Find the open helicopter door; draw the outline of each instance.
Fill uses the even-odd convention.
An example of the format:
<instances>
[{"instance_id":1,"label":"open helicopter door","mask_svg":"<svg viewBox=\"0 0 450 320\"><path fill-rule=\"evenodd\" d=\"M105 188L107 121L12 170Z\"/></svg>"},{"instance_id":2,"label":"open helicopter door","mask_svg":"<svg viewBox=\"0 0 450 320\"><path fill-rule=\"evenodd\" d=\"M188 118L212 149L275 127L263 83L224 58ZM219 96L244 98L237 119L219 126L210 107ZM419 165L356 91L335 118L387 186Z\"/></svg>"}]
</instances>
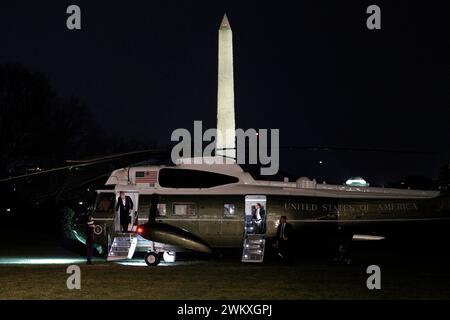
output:
<instances>
[{"instance_id":1,"label":"open helicopter door","mask_svg":"<svg viewBox=\"0 0 450 320\"><path fill-rule=\"evenodd\" d=\"M247 195L245 198L245 213L244 217L245 221L244 226L244 238L243 245L242 262L263 262L265 247L266 220L267 214L267 201L266 196L260 195Z\"/></svg>"},{"instance_id":2,"label":"open helicopter door","mask_svg":"<svg viewBox=\"0 0 450 320\"><path fill-rule=\"evenodd\" d=\"M115 228L116 234L110 246L107 258L107 261L113 261L117 260L130 259L133 257L135 250L137 246L138 239L136 234L134 233L137 226L137 216L139 201L139 192L129 192L125 191L125 197L129 197L132 203L133 210L127 216L128 219L127 230L122 230L122 226L120 222L120 209L116 211L115 224ZM117 192L116 197L116 201L122 201L120 198L120 192Z\"/></svg>"},{"instance_id":3,"label":"open helicopter door","mask_svg":"<svg viewBox=\"0 0 450 320\"><path fill-rule=\"evenodd\" d=\"M128 214L128 223L127 230L124 232L135 232L136 229L138 224L138 213L139 197L139 193L137 192L129 192L125 191L125 197L128 197L127 196L131 199L133 206L132 212ZM118 232L123 232L121 224L120 209L116 211L115 222L115 231ZM116 201L121 201L120 196L120 192L117 192L116 197Z\"/></svg>"}]
</instances>

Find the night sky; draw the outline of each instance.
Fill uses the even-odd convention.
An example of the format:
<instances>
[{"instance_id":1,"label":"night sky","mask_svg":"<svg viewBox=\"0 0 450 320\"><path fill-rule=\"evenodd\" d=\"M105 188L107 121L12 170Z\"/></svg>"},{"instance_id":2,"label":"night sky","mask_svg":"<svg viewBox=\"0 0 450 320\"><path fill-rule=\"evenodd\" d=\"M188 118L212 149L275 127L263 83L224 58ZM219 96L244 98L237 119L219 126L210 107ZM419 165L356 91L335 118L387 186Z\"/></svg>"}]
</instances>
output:
<instances>
[{"instance_id":1,"label":"night sky","mask_svg":"<svg viewBox=\"0 0 450 320\"><path fill-rule=\"evenodd\" d=\"M412 174L423 174L434 178L449 159L450 135L450 49L448 7L443 7L443 2L377 1L240 1L56 1L17 1L0 3L0 63L15 62L48 75L55 91L65 97L75 96L85 102L98 118L105 131L165 147L169 145L171 132L177 128L193 129L193 120L203 120L205 127L215 127L216 117L217 71L217 31L224 12L228 15L233 32L236 118L238 128L280 128L281 146L320 146L391 150L438 151L438 155L421 155L394 153L347 151L285 151L281 153L282 171L341 184L347 177L359 175L378 185ZM80 5L82 13L82 31L71 31L66 28L66 7L71 4ZM373 31L366 28L366 7L371 4L380 5L382 15L382 29Z\"/></svg>"}]
</instances>

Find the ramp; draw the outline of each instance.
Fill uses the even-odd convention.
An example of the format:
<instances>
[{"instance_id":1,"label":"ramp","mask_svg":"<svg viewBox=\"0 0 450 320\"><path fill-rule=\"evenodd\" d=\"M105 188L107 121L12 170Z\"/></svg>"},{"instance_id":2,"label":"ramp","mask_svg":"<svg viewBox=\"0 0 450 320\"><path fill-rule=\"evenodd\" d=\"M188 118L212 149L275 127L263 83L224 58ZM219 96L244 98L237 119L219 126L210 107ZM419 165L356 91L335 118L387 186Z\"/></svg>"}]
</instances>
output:
<instances>
[{"instance_id":1,"label":"ramp","mask_svg":"<svg viewBox=\"0 0 450 320\"><path fill-rule=\"evenodd\" d=\"M240 261L245 262L262 263L264 258L265 244L265 235L256 235L248 234L245 239L243 243L243 247L242 260Z\"/></svg>"},{"instance_id":2,"label":"ramp","mask_svg":"<svg viewBox=\"0 0 450 320\"><path fill-rule=\"evenodd\" d=\"M136 235L131 233L129 234L122 234L115 237L112 244L108 254L107 261L111 261L129 259L133 257L137 244L138 240Z\"/></svg>"}]
</instances>

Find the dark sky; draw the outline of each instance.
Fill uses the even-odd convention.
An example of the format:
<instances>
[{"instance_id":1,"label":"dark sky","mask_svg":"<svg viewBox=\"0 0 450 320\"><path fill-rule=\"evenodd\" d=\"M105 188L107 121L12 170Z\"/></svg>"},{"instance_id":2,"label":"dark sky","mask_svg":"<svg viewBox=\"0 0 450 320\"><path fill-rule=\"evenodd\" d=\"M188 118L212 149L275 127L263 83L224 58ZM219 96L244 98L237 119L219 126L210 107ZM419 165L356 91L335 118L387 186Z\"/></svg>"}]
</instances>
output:
<instances>
[{"instance_id":1,"label":"dark sky","mask_svg":"<svg viewBox=\"0 0 450 320\"><path fill-rule=\"evenodd\" d=\"M314 1L127 1L17 1L0 3L0 63L16 62L46 74L59 95L80 97L94 111L106 131L164 146L168 146L172 130L179 128L193 128L193 120L202 120L207 127L215 127L217 83L217 30L224 12L228 14L234 37L236 123L239 128L279 128L282 146L326 146L425 151L439 151L441 155L418 155L391 153L328 151L281 152L282 169L296 174L339 182L350 176L359 175L379 184L410 174L436 175L442 165L448 161L450 141L450 51L448 7L443 7L443 2L379 1ZM82 12L82 31L69 31L66 27L66 7L71 4L80 5ZM380 5L382 14L382 29L373 31L366 29L366 7L371 4Z\"/></svg>"}]
</instances>

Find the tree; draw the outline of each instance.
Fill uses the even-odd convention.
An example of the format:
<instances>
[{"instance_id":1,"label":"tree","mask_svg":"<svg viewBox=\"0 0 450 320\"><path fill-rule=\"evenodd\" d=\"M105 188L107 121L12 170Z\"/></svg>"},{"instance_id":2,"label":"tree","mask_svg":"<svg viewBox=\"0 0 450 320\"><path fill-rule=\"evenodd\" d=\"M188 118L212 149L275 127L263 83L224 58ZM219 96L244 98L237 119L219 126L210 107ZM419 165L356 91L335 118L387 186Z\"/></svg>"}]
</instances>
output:
<instances>
[{"instance_id":1,"label":"tree","mask_svg":"<svg viewBox=\"0 0 450 320\"><path fill-rule=\"evenodd\" d=\"M38 167L52 167L62 164L65 159L88 156L99 152L98 148L104 145L105 138L96 124L94 117L86 106L75 98L65 100L60 97L52 90L49 80L43 74L35 72L16 64L0 65L0 146L2 151L0 155L0 176L6 176L16 173L23 173L26 169Z\"/></svg>"}]
</instances>

